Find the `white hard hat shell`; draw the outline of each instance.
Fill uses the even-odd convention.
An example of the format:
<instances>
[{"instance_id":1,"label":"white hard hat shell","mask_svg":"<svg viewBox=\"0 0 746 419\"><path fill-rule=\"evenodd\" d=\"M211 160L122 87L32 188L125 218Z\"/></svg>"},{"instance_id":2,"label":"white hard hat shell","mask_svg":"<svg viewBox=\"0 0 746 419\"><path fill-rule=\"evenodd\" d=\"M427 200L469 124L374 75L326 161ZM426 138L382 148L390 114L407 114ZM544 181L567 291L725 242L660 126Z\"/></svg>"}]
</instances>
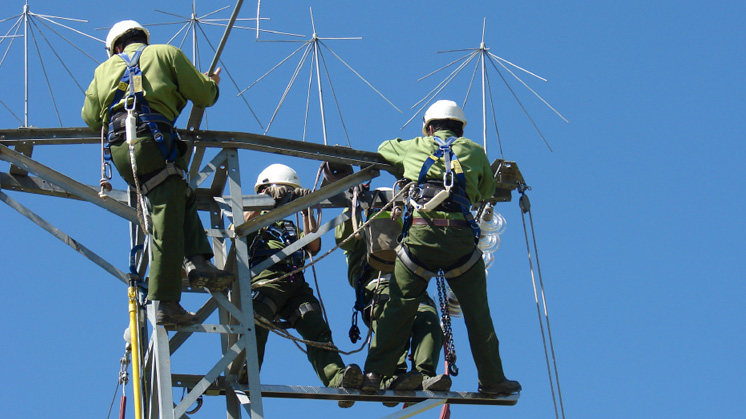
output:
<instances>
[{"instance_id":1,"label":"white hard hat shell","mask_svg":"<svg viewBox=\"0 0 746 419\"><path fill-rule=\"evenodd\" d=\"M110 30L106 39L106 49L110 57L114 55L114 46L119 39L127 32L133 29L138 29L143 31L146 36L148 45L150 42L150 32L137 22L133 20L125 20L116 23Z\"/></svg>"},{"instance_id":2,"label":"white hard hat shell","mask_svg":"<svg viewBox=\"0 0 746 419\"><path fill-rule=\"evenodd\" d=\"M426 129L429 122L435 120L449 119L462 122L463 126L466 127L467 121L464 112L454 101L448 100L439 100L432 104L425 113L423 117L423 124L422 131L424 135L428 135Z\"/></svg>"},{"instance_id":3,"label":"white hard hat shell","mask_svg":"<svg viewBox=\"0 0 746 419\"><path fill-rule=\"evenodd\" d=\"M301 187L301 183L297 174L293 169L288 166L281 164L272 164L266 168L258 175L256 184L255 185L255 192L259 193L259 189L263 186L274 184L291 186L296 187Z\"/></svg>"}]
</instances>

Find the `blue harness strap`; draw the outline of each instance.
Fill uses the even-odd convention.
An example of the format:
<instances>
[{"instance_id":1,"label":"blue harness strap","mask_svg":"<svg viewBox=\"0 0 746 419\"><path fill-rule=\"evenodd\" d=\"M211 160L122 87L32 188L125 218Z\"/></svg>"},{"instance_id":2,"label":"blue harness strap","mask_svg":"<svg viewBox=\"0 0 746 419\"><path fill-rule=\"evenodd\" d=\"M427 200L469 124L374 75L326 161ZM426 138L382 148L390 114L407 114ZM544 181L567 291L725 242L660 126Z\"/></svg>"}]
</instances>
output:
<instances>
[{"instance_id":1,"label":"blue harness strap","mask_svg":"<svg viewBox=\"0 0 746 419\"><path fill-rule=\"evenodd\" d=\"M286 247L294 243L299 239L299 235L293 222L289 220L280 220L281 227L273 223L261 230L252 243L250 247L250 267L253 267L280 251L280 249L269 247L268 240L274 240L279 241ZM276 265L294 269L303 265L305 260L305 255L304 250L300 249L286 257L284 265Z\"/></svg>"},{"instance_id":2,"label":"blue harness strap","mask_svg":"<svg viewBox=\"0 0 746 419\"><path fill-rule=\"evenodd\" d=\"M469 223L470 228L476 240L480 237L481 231L471 212L471 203L466 193L466 179L457 157L452 149L453 143L458 139L452 136L443 141L440 137L433 136L434 140L438 145L438 149L427 158L423 164L417 180L418 187L427 181L427 174L434 163L443 157L445 166L444 183L445 187L451 189L450 199L460 207L465 218ZM411 224L412 214L408 210L404 220L404 230L403 235L405 236L408 229Z\"/></svg>"},{"instance_id":3,"label":"blue harness strap","mask_svg":"<svg viewBox=\"0 0 746 419\"><path fill-rule=\"evenodd\" d=\"M138 48L131 58L124 52L117 55L126 63L127 67L122 76L109 109L110 119L113 114L114 107L120 103L125 98L124 110L138 110L138 121L147 125L164 159L169 163L175 161L178 151L175 145L178 138L178 135L174 128L175 121L168 120L164 115L151 111L143 92L142 74L139 64L139 59L146 45ZM170 147L163 134L159 128L158 123L165 124L171 127L172 140ZM110 121L105 154L110 160L109 139L114 131L113 121Z\"/></svg>"}]
</instances>

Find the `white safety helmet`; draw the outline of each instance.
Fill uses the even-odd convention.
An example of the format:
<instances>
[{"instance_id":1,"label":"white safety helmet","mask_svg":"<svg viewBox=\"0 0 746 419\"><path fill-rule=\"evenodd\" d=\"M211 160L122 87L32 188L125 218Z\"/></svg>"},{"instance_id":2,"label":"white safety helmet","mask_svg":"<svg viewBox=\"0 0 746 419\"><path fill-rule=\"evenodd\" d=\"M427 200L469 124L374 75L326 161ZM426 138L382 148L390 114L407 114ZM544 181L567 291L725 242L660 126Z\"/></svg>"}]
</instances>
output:
<instances>
[{"instance_id":1,"label":"white safety helmet","mask_svg":"<svg viewBox=\"0 0 746 419\"><path fill-rule=\"evenodd\" d=\"M286 185L294 187L301 187L301 183L297 174L293 169L288 166L281 164L272 164L266 168L258 175L256 184L255 185L255 192L259 193L260 187L275 184L282 185Z\"/></svg>"},{"instance_id":2,"label":"white safety helmet","mask_svg":"<svg viewBox=\"0 0 746 419\"><path fill-rule=\"evenodd\" d=\"M467 121L464 112L454 101L448 100L439 100L432 104L425 113L423 117L423 124L422 131L424 135L428 135L427 130L428 123L434 120L439 120L448 119L462 122L463 126L466 127Z\"/></svg>"},{"instance_id":3,"label":"white safety helmet","mask_svg":"<svg viewBox=\"0 0 746 419\"><path fill-rule=\"evenodd\" d=\"M146 36L147 41L146 43L150 44L150 32L137 22L133 20L125 20L117 23L110 29L106 39L106 47L107 52L110 57L115 55L114 46L119 39L126 33L131 30L135 30L135 29L143 31Z\"/></svg>"}]
</instances>

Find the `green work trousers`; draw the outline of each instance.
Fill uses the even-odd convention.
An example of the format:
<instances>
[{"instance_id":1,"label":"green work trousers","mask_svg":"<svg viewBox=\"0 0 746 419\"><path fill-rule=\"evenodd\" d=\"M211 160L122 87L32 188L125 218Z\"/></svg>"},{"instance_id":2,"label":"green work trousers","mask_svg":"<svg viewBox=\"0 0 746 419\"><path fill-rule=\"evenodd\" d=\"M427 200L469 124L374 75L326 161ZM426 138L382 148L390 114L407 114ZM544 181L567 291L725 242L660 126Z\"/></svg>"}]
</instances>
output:
<instances>
[{"instance_id":1,"label":"green work trousers","mask_svg":"<svg viewBox=\"0 0 746 419\"><path fill-rule=\"evenodd\" d=\"M179 301L181 296L182 282L182 267L184 258L203 254L211 258L213 254L204 229L197 213L196 195L182 178L173 175L146 194L152 223L152 232L150 245L151 255L148 284L148 300ZM138 178L153 174L165 167L165 161L152 137L146 136L137 138L134 149ZM128 143L125 142L111 146L112 159L121 176L130 184L134 186ZM181 156L176 163L177 167L186 168L186 160ZM170 136L166 134L166 140L170 142Z\"/></svg>"},{"instance_id":2,"label":"green work trousers","mask_svg":"<svg viewBox=\"0 0 746 419\"><path fill-rule=\"evenodd\" d=\"M310 305L316 308L306 312L296 320L292 327L296 329L303 339L316 342L332 343L332 333L319 308L320 304L302 275L296 274L293 279L286 278L274 283L262 285L267 278L252 283L252 291L258 292L262 297L270 299L275 305L278 313L273 312L272 308L258 298L254 299L254 312L268 320L272 321L277 313L281 319L291 319L300 307ZM343 360L338 352L307 345L307 357L319 378L325 386L335 387L339 385L345 365ZM269 330L262 327L256 327L257 349L260 367L263 361Z\"/></svg>"},{"instance_id":3,"label":"green work trousers","mask_svg":"<svg viewBox=\"0 0 746 419\"><path fill-rule=\"evenodd\" d=\"M410 348L412 353L412 368L427 377L435 377L443 342L443 335L437 310L431 298L425 293L420 304L418 305L410 335L405 344L404 350L396 365L394 376L403 374L408 371L407 359ZM376 294L376 301L385 301L376 303L373 314L373 325L371 326L367 313L363 317L366 324L375 332L378 326L378 320L384 308L385 302L389 297L389 282L372 280L364 288L364 302L368 310Z\"/></svg>"},{"instance_id":4,"label":"green work trousers","mask_svg":"<svg viewBox=\"0 0 746 419\"><path fill-rule=\"evenodd\" d=\"M365 365L365 372L374 372L388 377L394 373L398 358L404 349L415 319L419 304L425 293L429 281L415 275L397 258L394 273L395 280L390 284L390 297L380 318ZM486 277L484 264L481 259L461 276L447 281L460 302L468 334L471 350L478 372L479 385L487 386L496 384L505 378L499 353L499 344L490 314L486 290ZM475 247L470 229L455 227L433 227L426 225L413 225L402 243L422 265L432 271L451 268L472 253Z\"/></svg>"}]
</instances>

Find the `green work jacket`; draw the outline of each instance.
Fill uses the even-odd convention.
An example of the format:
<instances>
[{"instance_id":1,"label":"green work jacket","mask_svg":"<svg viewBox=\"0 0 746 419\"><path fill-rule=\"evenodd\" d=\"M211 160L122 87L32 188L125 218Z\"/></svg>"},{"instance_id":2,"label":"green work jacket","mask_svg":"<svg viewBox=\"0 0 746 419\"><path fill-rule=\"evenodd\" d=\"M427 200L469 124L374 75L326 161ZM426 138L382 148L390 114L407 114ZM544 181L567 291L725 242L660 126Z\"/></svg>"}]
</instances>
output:
<instances>
[{"instance_id":1,"label":"green work jacket","mask_svg":"<svg viewBox=\"0 0 746 419\"><path fill-rule=\"evenodd\" d=\"M466 193L472 204L477 203L493 195L496 187L489 161L482 146L464 137L460 137L452 144L452 149L462 167L466 180ZM437 150L438 146L432 137L419 137L409 140L396 139L383 142L378 148L378 152L391 164L403 173L404 178L416 181L425 160ZM433 164L425 179L442 180L445 170L444 159L440 159ZM444 140L455 135L450 131L442 130L434 134Z\"/></svg>"},{"instance_id":2,"label":"green work jacket","mask_svg":"<svg viewBox=\"0 0 746 419\"><path fill-rule=\"evenodd\" d=\"M171 45L158 44L149 46L143 50L139 62L142 71L144 95L152 111L160 114L172 121L176 119L189 99L195 106L210 107L217 101L219 93L218 86L212 79L197 70L191 62L181 50ZM93 79L86 92L86 98L80 116L93 131L100 131L102 125L109 123L109 108L126 66L125 62L115 54L97 67ZM124 51L131 57L141 44L135 43L127 46ZM124 99L114 109L122 108Z\"/></svg>"}]
</instances>

